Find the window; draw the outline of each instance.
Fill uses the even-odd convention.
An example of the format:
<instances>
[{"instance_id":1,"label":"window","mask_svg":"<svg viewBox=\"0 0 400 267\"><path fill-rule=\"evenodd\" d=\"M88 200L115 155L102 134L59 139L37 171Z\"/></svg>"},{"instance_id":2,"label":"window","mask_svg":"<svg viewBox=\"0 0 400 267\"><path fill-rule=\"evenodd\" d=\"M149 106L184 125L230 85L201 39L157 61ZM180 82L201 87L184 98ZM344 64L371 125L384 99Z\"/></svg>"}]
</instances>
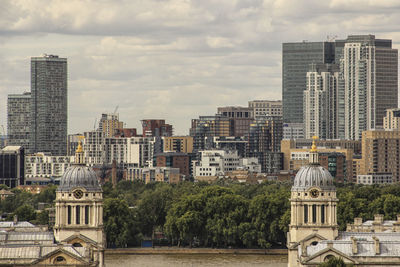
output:
<instances>
[{"instance_id":1,"label":"window","mask_svg":"<svg viewBox=\"0 0 400 267\"><path fill-rule=\"evenodd\" d=\"M304 205L304 223L308 223L308 206L306 205Z\"/></svg>"},{"instance_id":2,"label":"window","mask_svg":"<svg viewBox=\"0 0 400 267\"><path fill-rule=\"evenodd\" d=\"M312 222L315 223L316 223L317 214L316 216L316 214L317 210L316 205L312 205Z\"/></svg>"},{"instance_id":3,"label":"window","mask_svg":"<svg viewBox=\"0 0 400 267\"><path fill-rule=\"evenodd\" d=\"M90 216L89 211L89 206L85 206L85 224L89 224L89 214Z\"/></svg>"},{"instance_id":4,"label":"window","mask_svg":"<svg viewBox=\"0 0 400 267\"><path fill-rule=\"evenodd\" d=\"M76 206L76 224L80 224L80 206L78 206L80 205Z\"/></svg>"},{"instance_id":5,"label":"window","mask_svg":"<svg viewBox=\"0 0 400 267\"><path fill-rule=\"evenodd\" d=\"M72 206L68 205L67 211L68 215L67 213L68 220L68 224L71 224L71 219L72 213L71 215L72 211L71 213L71 207Z\"/></svg>"},{"instance_id":6,"label":"window","mask_svg":"<svg viewBox=\"0 0 400 267\"><path fill-rule=\"evenodd\" d=\"M325 223L325 205L321 205L321 223Z\"/></svg>"},{"instance_id":7,"label":"window","mask_svg":"<svg viewBox=\"0 0 400 267\"><path fill-rule=\"evenodd\" d=\"M55 264L64 263L66 262L66 259L64 257L60 256L59 256L55 258L54 262Z\"/></svg>"},{"instance_id":8,"label":"window","mask_svg":"<svg viewBox=\"0 0 400 267\"><path fill-rule=\"evenodd\" d=\"M77 242L73 244L73 247L82 247L82 244Z\"/></svg>"}]
</instances>

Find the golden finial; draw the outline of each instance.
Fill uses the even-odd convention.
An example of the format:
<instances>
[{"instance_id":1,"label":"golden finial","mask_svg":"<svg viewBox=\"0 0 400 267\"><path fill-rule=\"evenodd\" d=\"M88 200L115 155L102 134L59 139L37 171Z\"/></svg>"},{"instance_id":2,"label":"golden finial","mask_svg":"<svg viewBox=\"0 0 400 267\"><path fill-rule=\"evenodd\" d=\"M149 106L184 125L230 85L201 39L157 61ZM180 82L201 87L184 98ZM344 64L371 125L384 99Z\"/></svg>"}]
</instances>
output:
<instances>
[{"instance_id":1,"label":"golden finial","mask_svg":"<svg viewBox=\"0 0 400 267\"><path fill-rule=\"evenodd\" d=\"M318 139L318 136L314 136L312 137L313 139L312 146L310 152L317 152L316 140Z\"/></svg>"},{"instance_id":2,"label":"golden finial","mask_svg":"<svg viewBox=\"0 0 400 267\"><path fill-rule=\"evenodd\" d=\"M83 151L82 145L82 141L80 141L78 142L78 146L76 152L77 153L82 153Z\"/></svg>"}]
</instances>

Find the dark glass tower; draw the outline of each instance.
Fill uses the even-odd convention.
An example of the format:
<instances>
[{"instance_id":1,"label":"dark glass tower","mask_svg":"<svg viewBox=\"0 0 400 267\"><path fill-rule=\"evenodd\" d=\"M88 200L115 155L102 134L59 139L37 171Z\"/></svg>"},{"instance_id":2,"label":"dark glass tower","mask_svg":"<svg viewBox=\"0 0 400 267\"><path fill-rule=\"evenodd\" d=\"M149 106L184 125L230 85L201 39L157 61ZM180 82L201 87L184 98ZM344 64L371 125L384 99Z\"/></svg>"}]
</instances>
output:
<instances>
[{"instance_id":1,"label":"dark glass tower","mask_svg":"<svg viewBox=\"0 0 400 267\"><path fill-rule=\"evenodd\" d=\"M44 56L31 58L31 128L30 143L32 152L49 152L53 155L66 155L67 149L67 59L52 55L44 55Z\"/></svg>"},{"instance_id":2,"label":"dark glass tower","mask_svg":"<svg viewBox=\"0 0 400 267\"><path fill-rule=\"evenodd\" d=\"M303 92L306 88L306 74L310 67L310 63L332 63L335 59L335 47L333 42L305 42L289 43L283 43L282 48L282 83L283 117L283 121L286 123L303 123Z\"/></svg>"}]
</instances>

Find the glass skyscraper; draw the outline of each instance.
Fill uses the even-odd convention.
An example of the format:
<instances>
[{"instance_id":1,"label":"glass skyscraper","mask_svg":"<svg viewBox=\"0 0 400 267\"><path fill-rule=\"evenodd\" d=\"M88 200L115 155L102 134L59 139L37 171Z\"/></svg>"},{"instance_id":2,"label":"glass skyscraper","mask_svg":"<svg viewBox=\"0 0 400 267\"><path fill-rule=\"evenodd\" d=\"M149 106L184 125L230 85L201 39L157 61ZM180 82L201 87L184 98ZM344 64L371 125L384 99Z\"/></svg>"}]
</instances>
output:
<instances>
[{"instance_id":1,"label":"glass skyscraper","mask_svg":"<svg viewBox=\"0 0 400 267\"><path fill-rule=\"evenodd\" d=\"M309 70L312 63L332 63L335 59L335 47L333 42L312 42L302 41L304 42L290 43L283 43L282 50L282 90L283 112L283 121L286 123L303 123L303 92L306 88L306 74Z\"/></svg>"},{"instance_id":2,"label":"glass skyscraper","mask_svg":"<svg viewBox=\"0 0 400 267\"><path fill-rule=\"evenodd\" d=\"M31 125L30 144L32 152L49 152L53 155L67 155L67 59L52 55L44 55L43 57L31 57Z\"/></svg>"}]
</instances>

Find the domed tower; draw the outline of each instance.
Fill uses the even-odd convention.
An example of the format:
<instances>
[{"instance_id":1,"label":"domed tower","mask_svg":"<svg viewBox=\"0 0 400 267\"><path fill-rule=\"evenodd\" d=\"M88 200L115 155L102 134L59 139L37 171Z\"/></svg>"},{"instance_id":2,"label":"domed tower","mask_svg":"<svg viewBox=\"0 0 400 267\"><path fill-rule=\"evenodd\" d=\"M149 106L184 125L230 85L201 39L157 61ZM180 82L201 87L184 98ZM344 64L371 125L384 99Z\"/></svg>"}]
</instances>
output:
<instances>
[{"instance_id":1,"label":"domed tower","mask_svg":"<svg viewBox=\"0 0 400 267\"><path fill-rule=\"evenodd\" d=\"M289 266L301 266L296 263L298 256L298 246L301 245L303 253L307 245L315 244L321 240L333 240L338 236L337 213L336 207L338 200L336 197L336 189L333 183L333 179L330 173L319 164L317 148L315 142L318 137L313 137L313 144L310 151L309 164L301 168L295 177L291 192L291 222L289 226L288 240L289 256Z\"/></svg>"},{"instance_id":2,"label":"domed tower","mask_svg":"<svg viewBox=\"0 0 400 267\"><path fill-rule=\"evenodd\" d=\"M78 247L86 247L90 249L92 259L98 262L99 266L103 266L103 254L105 241L105 237L103 229L103 203L102 190L100 186L95 172L84 164L84 157L81 143L80 141L76 151L75 162L65 172L61 179L60 184L56 192L56 215L54 229L54 233L56 241L62 243L68 243Z\"/></svg>"}]
</instances>

